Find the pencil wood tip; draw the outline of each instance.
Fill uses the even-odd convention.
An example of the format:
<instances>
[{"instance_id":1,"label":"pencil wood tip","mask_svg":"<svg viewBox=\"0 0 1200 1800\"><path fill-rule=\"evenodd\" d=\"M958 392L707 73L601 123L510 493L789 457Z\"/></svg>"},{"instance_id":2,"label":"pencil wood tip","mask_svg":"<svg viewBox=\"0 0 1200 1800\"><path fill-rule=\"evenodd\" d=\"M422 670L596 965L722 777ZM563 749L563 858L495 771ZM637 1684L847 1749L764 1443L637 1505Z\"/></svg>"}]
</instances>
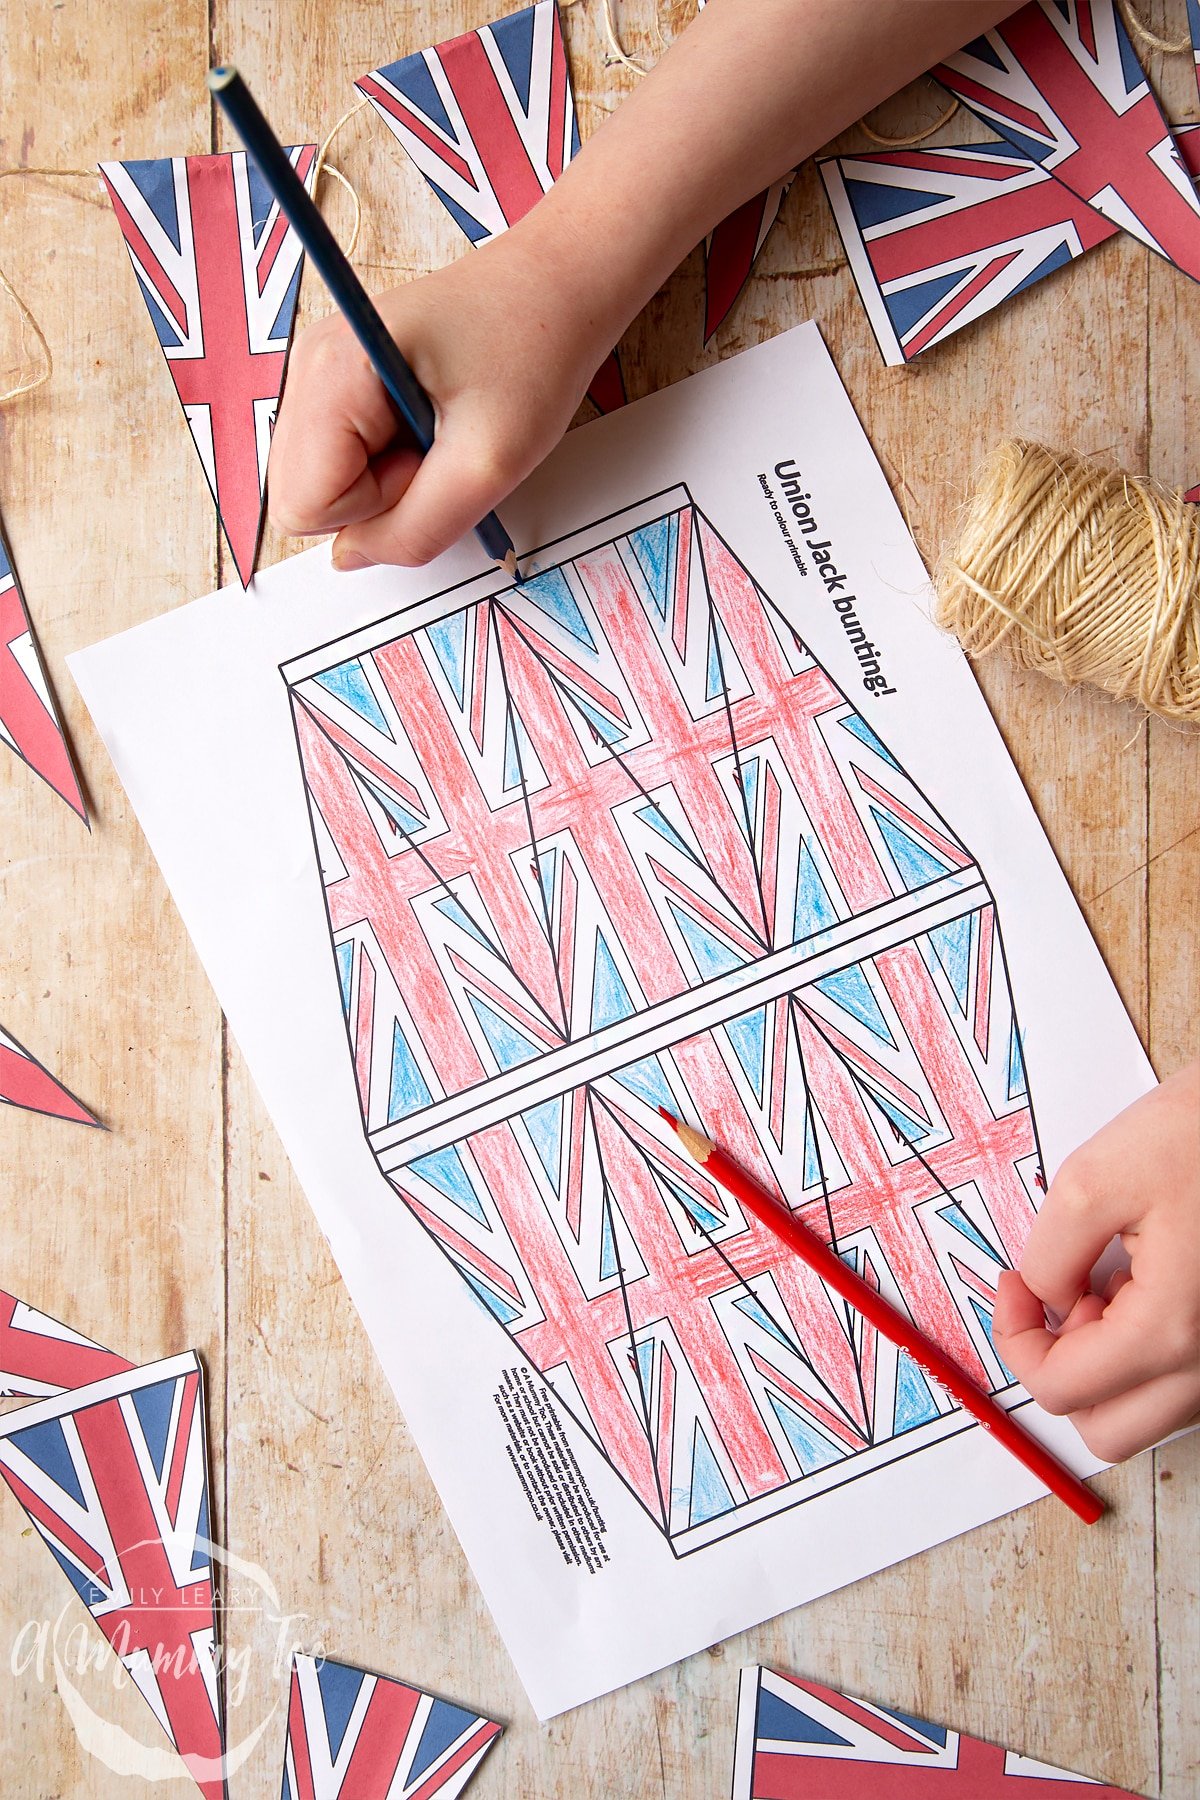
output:
<instances>
[{"instance_id":1,"label":"pencil wood tip","mask_svg":"<svg viewBox=\"0 0 1200 1800\"><path fill-rule=\"evenodd\" d=\"M520 584L522 577L515 550L510 548L502 560L501 566L512 580Z\"/></svg>"},{"instance_id":2,"label":"pencil wood tip","mask_svg":"<svg viewBox=\"0 0 1200 1800\"><path fill-rule=\"evenodd\" d=\"M700 1165L706 1164L714 1149L713 1143L707 1136L673 1115L668 1109L660 1105L658 1109L661 1116L672 1126L685 1150Z\"/></svg>"},{"instance_id":3,"label":"pencil wood tip","mask_svg":"<svg viewBox=\"0 0 1200 1800\"><path fill-rule=\"evenodd\" d=\"M207 86L214 95L226 89L237 76L237 69L232 65L220 65L210 68L207 77Z\"/></svg>"}]
</instances>

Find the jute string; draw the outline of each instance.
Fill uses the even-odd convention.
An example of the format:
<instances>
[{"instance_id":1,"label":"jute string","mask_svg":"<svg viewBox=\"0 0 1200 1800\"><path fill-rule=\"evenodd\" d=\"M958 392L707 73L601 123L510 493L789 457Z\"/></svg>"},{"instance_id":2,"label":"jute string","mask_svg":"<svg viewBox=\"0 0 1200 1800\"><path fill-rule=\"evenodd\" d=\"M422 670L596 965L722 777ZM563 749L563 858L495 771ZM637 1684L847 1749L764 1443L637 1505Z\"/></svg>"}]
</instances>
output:
<instances>
[{"instance_id":1,"label":"jute string","mask_svg":"<svg viewBox=\"0 0 1200 1800\"><path fill-rule=\"evenodd\" d=\"M977 658L1003 645L1017 664L1072 686L1087 681L1117 698L1134 698L1151 712L1170 720L1200 724L1200 509L1160 483L1028 441L1003 443L984 468L959 524L957 539L943 555L936 572L939 623L955 634L969 655Z\"/></svg>"}]
</instances>

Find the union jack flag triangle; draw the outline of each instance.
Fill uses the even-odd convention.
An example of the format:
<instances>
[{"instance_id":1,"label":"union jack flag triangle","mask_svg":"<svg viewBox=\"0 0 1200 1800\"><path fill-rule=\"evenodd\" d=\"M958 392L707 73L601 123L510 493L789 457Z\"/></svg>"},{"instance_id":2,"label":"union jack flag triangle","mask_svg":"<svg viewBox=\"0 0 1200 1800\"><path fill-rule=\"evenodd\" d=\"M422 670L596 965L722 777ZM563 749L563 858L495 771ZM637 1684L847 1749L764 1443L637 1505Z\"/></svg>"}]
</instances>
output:
<instances>
[{"instance_id":1,"label":"union jack flag triangle","mask_svg":"<svg viewBox=\"0 0 1200 1800\"><path fill-rule=\"evenodd\" d=\"M1184 499L1189 502L1200 503L1200 484L1198 484L1185 492Z\"/></svg>"},{"instance_id":2,"label":"union jack flag triangle","mask_svg":"<svg viewBox=\"0 0 1200 1800\"><path fill-rule=\"evenodd\" d=\"M556 0L538 2L493 23L374 70L354 84L393 133L450 214L474 245L487 242L521 219L552 185L578 150L580 139ZM588 393L599 411L609 411L626 400L615 352L598 373Z\"/></svg>"},{"instance_id":3,"label":"union jack flag triangle","mask_svg":"<svg viewBox=\"0 0 1200 1800\"><path fill-rule=\"evenodd\" d=\"M0 531L0 738L88 823L88 815L7 545Z\"/></svg>"},{"instance_id":4,"label":"union jack flag triangle","mask_svg":"<svg viewBox=\"0 0 1200 1800\"><path fill-rule=\"evenodd\" d=\"M40 1062L0 1026L0 1103L99 1127L99 1121L80 1101L58 1082Z\"/></svg>"},{"instance_id":5,"label":"union jack flag triangle","mask_svg":"<svg viewBox=\"0 0 1200 1800\"><path fill-rule=\"evenodd\" d=\"M137 279L199 454L243 587L252 579L260 534L270 436L283 383L302 270L303 247L245 152L100 164ZM299 176L310 188L316 164L317 146L306 145L287 152Z\"/></svg>"},{"instance_id":6,"label":"union jack flag triangle","mask_svg":"<svg viewBox=\"0 0 1200 1800\"><path fill-rule=\"evenodd\" d=\"M888 1708L861 1701L814 1683L758 1667L741 1672L732 1800L860 1800L939 1800L985 1800L1080 1800L1080 1787L1091 1786L1096 1800L1136 1800L1127 1790L1100 1783Z\"/></svg>"},{"instance_id":7,"label":"union jack flag triangle","mask_svg":"<svg viewBox=\"0 0 1200 1800\"><path fill-rule=\"evenodd\" d=\"M746 203L717 225L707 238L705 249L705 344L709 342L726 318L742 292L795 176L794 170Z\"/></svg>"},{"instance_id":8,"label":"union jack flag triangle","mask_svg":"<svg viewBox=\"0 0 1200 1800\"><path fill-rule=\"evenodd\" d=\"M339 1662L296 1654L292 1670L282 1800L435 1800L452 1800L461 1793L502 1731L498 1724L406 1684Z\"/></svg>"},{"instance_id":9,"label":"union jack flag triangle","mask_svg":"<svg viewBox=\"0 0 1200 1800\"><path fill-rule=\"evenodd\" d=\"M37 1397L57 1394L130 1369L134 1365L80 1333L0 1289L0 1397Z\"/></svg>"},{"instance_id":10,"label":"union jack flag triangle","mask_svg":"<svg viewBox=\"0 0 1200 1800\"><path fill-rule=\"evenodd\" d=\"M56 1398L40 1400L0 1420L0 1472L158 1719L206 1799L225 1800L224 1737L217 1671L202 1370L198 1358L190 1353L110 1376Z\"/></svg>"},{"instance_id":11,"label":"union jack flag triangle","mask_svg":"<svg viewBox=\"0 0 1200 1800\"><path fill-rule=\"evenodd\" d=\"M1114 0L1032 0L1022 10L933 70L938 80L1018 149L1094 208L1195 279L1200 280L1200 204L1162 114L1146 80Z\"/></svg>"},{"instance_id":12,"label":"union jack flag triangle","mask_svg":"<svg viewBox=\"0 0 1200 1800\"><path fill-rule=\"evenodd\" d=\"M1006 142L977 145L914 148L830 159L819 166L860 296L887 364L904 364L1113 235L1118 228ZM1200 175L1200 127L1177 127L1178 146L1190 173Z\"/></svg>"},{"instance_id":13,"label":"union jack flag triangle","mask_svg":"<svg viewBox=\"0 0 1200 1800\"><path fill-rule=\"evenodd\" d=\"M1200 0L1187 0L1187 8L1190 34L1193 46L1195 68L1198 89L1200 89Z\"/></svg>"}]
</instances>

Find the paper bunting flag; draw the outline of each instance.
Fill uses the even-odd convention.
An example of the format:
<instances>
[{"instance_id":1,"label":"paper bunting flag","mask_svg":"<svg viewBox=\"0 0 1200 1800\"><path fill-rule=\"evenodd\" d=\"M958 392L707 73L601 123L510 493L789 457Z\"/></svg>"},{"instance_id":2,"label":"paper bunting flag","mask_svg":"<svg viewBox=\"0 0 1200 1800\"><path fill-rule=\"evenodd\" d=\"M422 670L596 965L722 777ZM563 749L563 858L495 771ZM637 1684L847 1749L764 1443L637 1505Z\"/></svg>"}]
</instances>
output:
<instances>
[{"instance_id":1,"label":"paper bunting flag","mask_svg":"<svg viewBox=\"0 0 1200 1800\"><path fill-rule=\"evenodd\" d=\"M716 226L705 241L705 345L709 342L726 318L743 290L794 178L795 170L743 205Z\"/></svg>"},{"instance_id":2,"label":"paper bunting flag","mask_svg":"<svg viewBox=\"0 0 1200 1800\"><path fill-rule=\"evenodd\" d=\"M83 1104L53 1077L46 1068L0 1026L0 1103L98 1127L100 1122Z\"/></svg>"},{"instance_id":3,"label":"paper bunting flag","mask_svg":"<svg viewBox=\"0 0 1200 1800\"><path fill-rule=\"evenodd\" d=\"M134 1365L71 1328L0 1289L0 1397L37 1397L57 1394L130 1369Z\"/></svg>"},{"instance_id":4,"label":"paper bunting flag","mask_svg":"<svg viewBox=\"0 0 1200 1800\"><path fill-rule=\"evenodd\" d=\"M502 1731L498 1724L394 1679L377 1676L345 1663L299 1655L293 1658L282 1800L435 1800L454 1800L463 1790Z\"/></svg>"},{"instance_id":5,"label":"paper bunting flag","mask_svg":"<svg viewBox=\"0 0 1200 1800\"><path fill-rule=\"evenodd\" d=\"M538 2L493 23L374 70L354 84L393 133L450 214L475 245L487 242L521 219L553 184L581 144L556 0ZM599 411L609 411L626 400L615 352L601 369L588 392Z\"/></svg>"},{"instance_id":6,"label":"paper bunting flag","mask_svg":"<svg viewBox=\"0 0 1200 1800\"><path fill-rule=\"evenodd\" d=\"M6 541L0 531L0 738L88 823L88 815Z\"/></svg>"},{"instance_id":7,"label":"paper bunting flag","mask_svg":"<svg viewBox=\"0 0 1200 1800\"><path fill-rule=\"evenodd\" d=\"M186 1354L114 1375L55 1398L38 1401L0 1419L0 1472L125 1667L208 1800L225 1800L224 1744L217 1676L202 1372L196 1355Z\"/></svg>"},{"instance_id":8,"label":"paper bunting flag","mask_svg":"<svg viewBox=\"0 0 1200 1800\"><path fill-rule=\"evenodd\" d=\"M258 172L243 152L100 164L131 261L190 428L243 586L252 579L260 534L270 435L282 387L304 260L301 245ZM311 188L318 150L308 144L287 152L299 176Z\"/></svg>"},{"instance_id":9,"label":"paper bunting flag","mask_svg":"<svg viewBox=\"0 0 1200 1800\"><path fill-rule=\"evenodd\" d=\"M1186 501L1200 504L1200 484L1198 484L1185 492L1183 497Z\"/></svg>"},{"instance_id":10,"label":"paper bunting flag","mask_svg":"<svg viewBox=\"0 0 1200 1800\"><path fill-rule=\"evenodd\" d=\"M1094 1800L1136 1800L1128 1791L1083 1777L902 1713L761 1667L741 1672L732 1800L897 1800L1080 1800L1082 1786L1092 1786Z\"/></svg>"},{"instance_id":11,"label":"paper bunting flag","mask_svg":"<svg viewBox=\"0 0 1200 1800\"><path fill-rule=\"evenodd\" d=\"M933 71L938 80L1018 149L1101 213L1193 277L1200 280L1200 202L1183 169L1170 132L1140 66L1114 0L1034 0Z\"/></svg>"},{"instance_id":12,"label":"paper bunting flag","mask_svg":"<svg viewBox=\"0 0 1200 1800\"><path fill-rule=\"evenodd\" d=\"M1200 90L1200 0L1187 0L1187 9L1190 34L1193 47L1195 69L1198 90Z\"/></svg>"},{"instance_id":13,"label":"paper bunting flag","mask_svg":"<svg viewBox=\"0 0 1200 1800\"><path fill-rule=\"evenodd\" d=\"M904 364L1117 232L1118 228L1006 142L979 145L903 149L826 160L819 167L852 272L886 363ZM1191 174L1200 174L1200 127L1177 127L1179 150Z\"/></svg>"}]
</instances>

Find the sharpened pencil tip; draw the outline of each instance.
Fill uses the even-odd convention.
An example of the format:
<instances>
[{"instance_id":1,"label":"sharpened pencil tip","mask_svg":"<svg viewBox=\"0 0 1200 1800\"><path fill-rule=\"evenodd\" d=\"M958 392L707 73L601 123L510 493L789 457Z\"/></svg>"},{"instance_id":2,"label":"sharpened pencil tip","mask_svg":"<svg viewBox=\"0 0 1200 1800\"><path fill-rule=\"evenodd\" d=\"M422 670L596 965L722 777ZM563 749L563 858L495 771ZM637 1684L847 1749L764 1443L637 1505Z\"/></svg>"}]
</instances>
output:
<instances>
[{"instance_id":1,"label":"sharpened pencil tip","mask_svg":"<svg viewBox=\"0 0 1200 1800\"><path fill-rule=\"evenodd\" d=\"M523 581L515 550L510 548L502 560L501 565L510 578L519 584Z\"/></svg>"},{"instance_id":2,"label":"sharpened pencil tip","mask_svg":"<svg viewBox=\"0 0 1200 1800\"><path fill-rule=\"evenodd\" d=\"M659 1105L658 1110L659 1115L671 1125L674 1130L678 1131L680 1121L665 1106Z\"/></svg>"}]
</instances>

